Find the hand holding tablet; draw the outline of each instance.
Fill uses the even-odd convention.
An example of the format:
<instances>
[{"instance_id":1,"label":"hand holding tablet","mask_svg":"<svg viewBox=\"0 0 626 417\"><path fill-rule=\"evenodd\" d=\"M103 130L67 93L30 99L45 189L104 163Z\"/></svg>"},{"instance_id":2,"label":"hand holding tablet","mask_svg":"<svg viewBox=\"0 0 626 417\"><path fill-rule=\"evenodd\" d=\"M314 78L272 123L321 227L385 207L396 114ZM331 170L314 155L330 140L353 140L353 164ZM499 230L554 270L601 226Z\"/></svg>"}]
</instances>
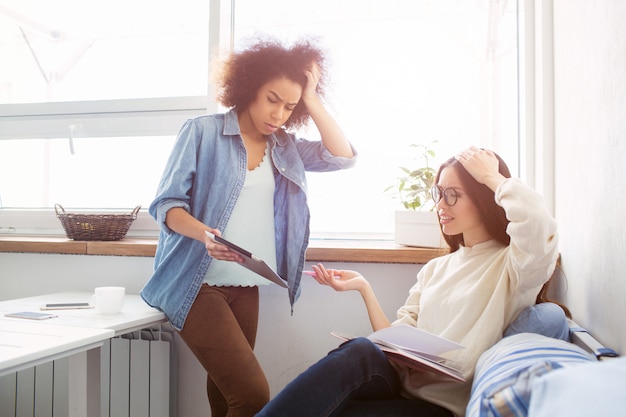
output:
<instances>
[{"instance_id":1,"label":"hand holding tablet","mask_svg":"<svg viewBox=\"0 0 626 417\"><path fill-rule=\"evenodd\" d=\"M208 237L217 243L227 246L231 250L237 253L243 257L244 261L241 265L273 282L282 287L287 288L286 281L281 278L264 260L254 255L250 252L221 237L214 234L207 230L205 232Z\"/></svg>"}]
</instances>

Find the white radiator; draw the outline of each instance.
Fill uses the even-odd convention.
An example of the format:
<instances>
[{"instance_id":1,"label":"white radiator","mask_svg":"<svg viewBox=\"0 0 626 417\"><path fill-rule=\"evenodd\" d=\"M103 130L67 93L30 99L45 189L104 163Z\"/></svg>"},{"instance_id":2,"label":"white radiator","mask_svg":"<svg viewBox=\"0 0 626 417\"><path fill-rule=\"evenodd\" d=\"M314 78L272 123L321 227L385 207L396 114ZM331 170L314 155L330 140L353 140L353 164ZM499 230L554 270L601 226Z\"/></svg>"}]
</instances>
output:
<instances>
[{"instance_id":1,"label":"white radiator","mask_svg":"<svg viewBox=\"0 0 626 417\"><path fill-rule=\"evenodd\" d=\"M138 331L111 339L102 346L100 363L101 387L101 417L176 417L176 372L174 348L174 334L169 326L165 325L157 328ZM69 371L69 358L65 358L0 377L0 417L66 417L70 414Z\"/></svg>"}]
</instances>

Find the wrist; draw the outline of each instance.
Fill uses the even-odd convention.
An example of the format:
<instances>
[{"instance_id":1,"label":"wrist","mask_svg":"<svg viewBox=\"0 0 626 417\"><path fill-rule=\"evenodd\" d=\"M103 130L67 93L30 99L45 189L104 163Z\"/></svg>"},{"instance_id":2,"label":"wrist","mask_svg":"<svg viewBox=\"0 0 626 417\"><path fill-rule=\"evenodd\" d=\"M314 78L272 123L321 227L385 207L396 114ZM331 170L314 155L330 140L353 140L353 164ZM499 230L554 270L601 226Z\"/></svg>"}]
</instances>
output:
<instances>
[{"instance_id":1,"label":"wrist","mask_svg":"<svg viewBox=\"0 0 626 417\"><path fill-rule=\"evenodd\" d=\"M372 287L368 281L364 280L363 283L359 289L361 296L365 299L373 293Z\"/></svg>"},{"instance_id":2,"label":"wrist","mask_svg":"<svg viewBox=\"0 0 626 417\"><path fill-rule=\"evenodd\" d=\"M490 188L494 193L499 186L499 185L504 182L507 178L498 172L498 173L493 174L486 177L484 181L484 184Z\"/></svg>"},{"instance_id":3,"label":"wrist","mask_svg":"<svg viewBox=\"0 0 626 417\"><path fill-rule=\"evenodd\" d=\"M314 108L317 106L321 106L322 104L321 100L320 99L316 94L311 94L313 95L303 95L302 97L302 101L309 111L310 111L312 107Z\"/></svg>"}]
</instances>

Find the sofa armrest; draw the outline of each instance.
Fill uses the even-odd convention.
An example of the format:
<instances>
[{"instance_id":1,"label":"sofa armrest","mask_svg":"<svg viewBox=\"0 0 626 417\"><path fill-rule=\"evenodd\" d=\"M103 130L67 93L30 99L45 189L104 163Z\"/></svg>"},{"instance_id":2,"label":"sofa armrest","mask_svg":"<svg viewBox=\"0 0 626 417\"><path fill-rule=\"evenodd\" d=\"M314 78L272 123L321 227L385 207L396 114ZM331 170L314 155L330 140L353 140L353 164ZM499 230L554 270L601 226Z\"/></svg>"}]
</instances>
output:
<instances>
[{"instance_id":1,"label":"sofa armrest","mask_svg":"<svg viewBox=\"0 0 626 417\"><path fill-rule=\"evenodd\" d=\"M597 340L586 330L570 319L569 322L571 342L579 346L589 352L595 355L598 360L601 360L609 358L614 358L619 356L614 350L606 347Z\"/></svg>"}]
</instances>

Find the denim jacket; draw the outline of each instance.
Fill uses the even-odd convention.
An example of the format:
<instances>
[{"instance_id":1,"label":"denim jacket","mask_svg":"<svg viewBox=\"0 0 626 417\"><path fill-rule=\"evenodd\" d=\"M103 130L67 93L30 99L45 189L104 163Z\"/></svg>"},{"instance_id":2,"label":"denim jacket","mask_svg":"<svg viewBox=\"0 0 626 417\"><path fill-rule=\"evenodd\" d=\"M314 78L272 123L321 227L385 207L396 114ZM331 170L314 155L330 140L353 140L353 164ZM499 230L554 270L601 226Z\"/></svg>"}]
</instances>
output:
<instances>
[{"instance_id":1,"label":"denim jacket","mask_svg":"<svg viewBox=\"0 0 626 417\"><path fill-rule=\"evenodd\" d=\"M231 110L223 114L205 115L189 120L182 126L149 211L160 226L160 234L155 259L155 272L139 293L148 304L163 311L174 328L181 330L213 258L209 256L203 243L174 232L165 225L166 212L175 207L182 207L194 217L210 227L224 230L244 183L247 170L246 151L240 133L236 110ZM307 141L281 130L270 136L271 154L275 176L274 206L277 271L280 276L287 280L289 300L292 310L300 292L300 282L309 235L309 210L307 204L305 171L325 172L352 167L357 158L334 157L319 141Z\"/></svg>"}]
</instances>

